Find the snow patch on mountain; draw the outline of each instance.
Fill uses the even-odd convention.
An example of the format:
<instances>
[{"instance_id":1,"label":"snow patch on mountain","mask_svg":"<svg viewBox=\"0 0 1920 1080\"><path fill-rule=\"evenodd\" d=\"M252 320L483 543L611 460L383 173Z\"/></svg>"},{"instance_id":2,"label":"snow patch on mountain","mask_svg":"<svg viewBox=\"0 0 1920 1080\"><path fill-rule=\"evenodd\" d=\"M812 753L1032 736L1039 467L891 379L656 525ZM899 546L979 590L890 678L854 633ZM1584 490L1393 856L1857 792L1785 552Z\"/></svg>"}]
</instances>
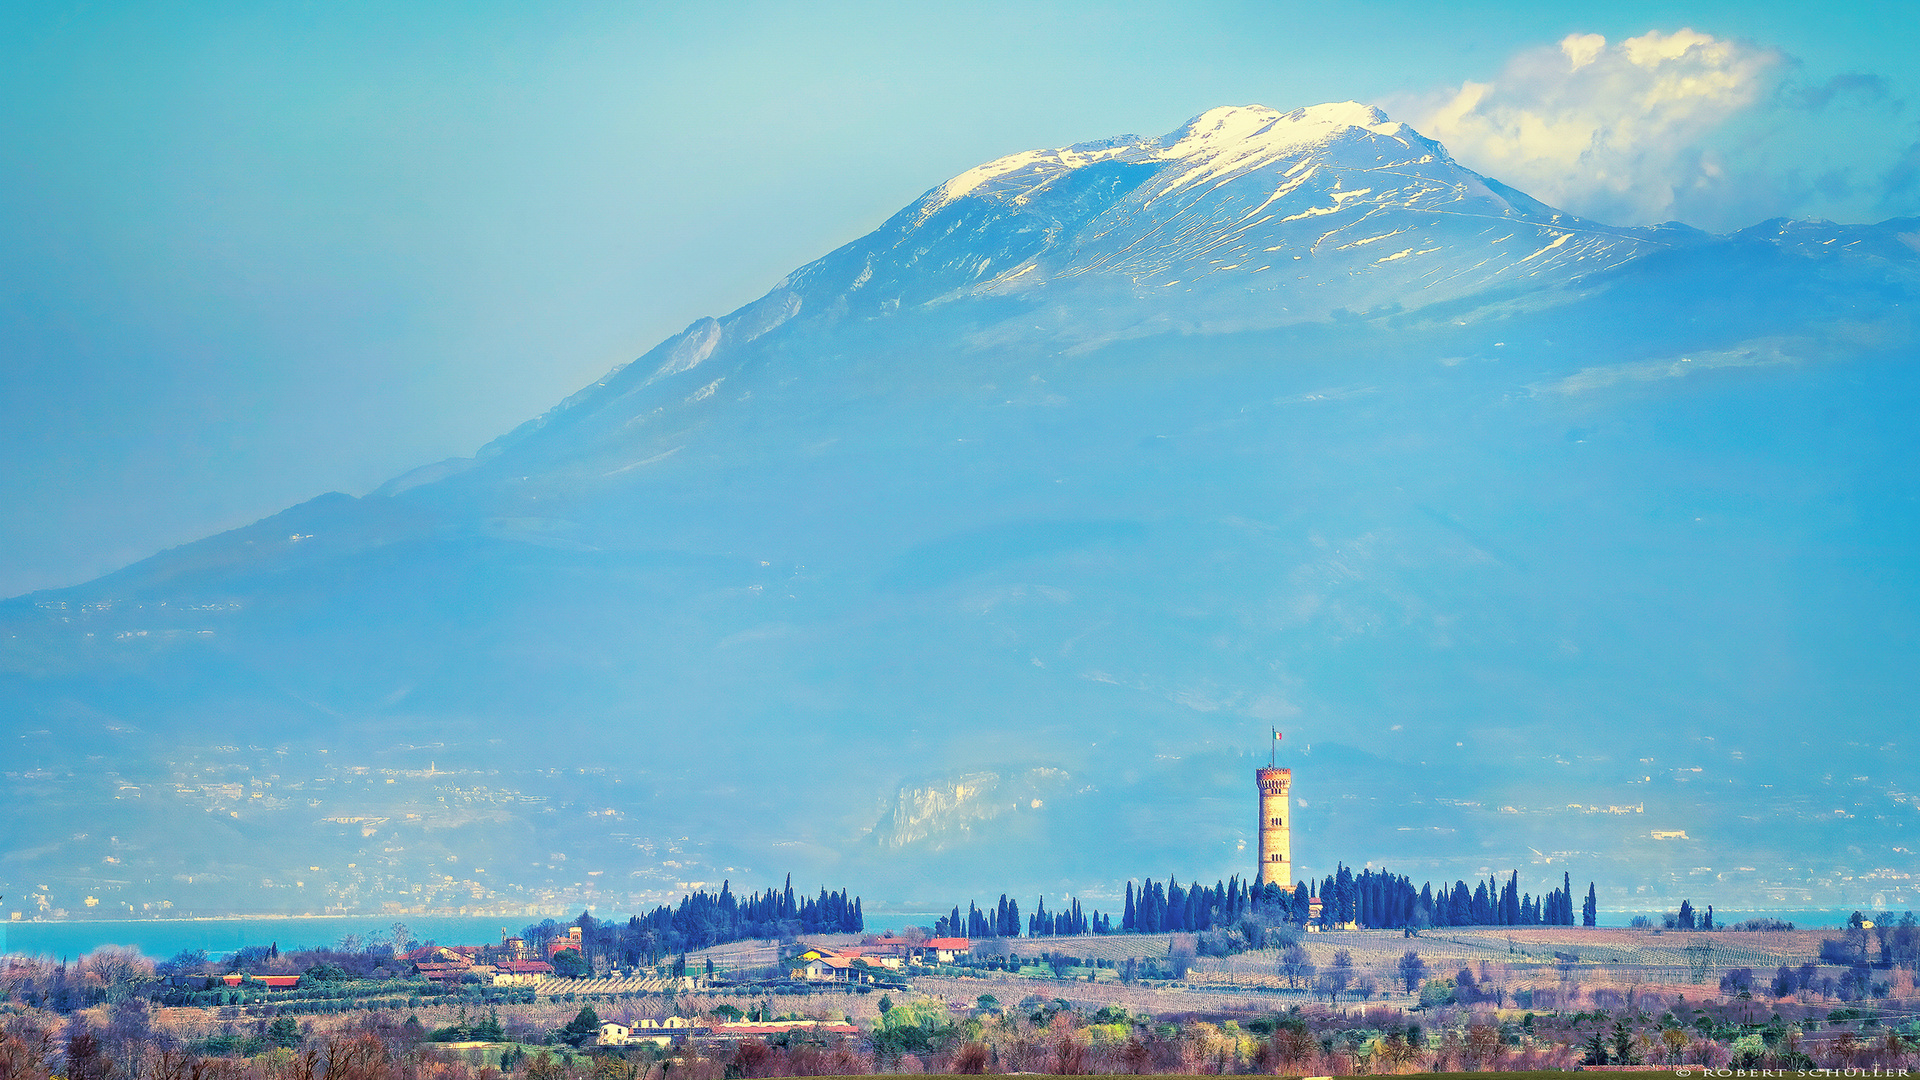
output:
<instances>
[{"instance_id":1,"label":"snow patch on mountain","mask_svg":"<svg viewBox=\"0 0 1920 1080\"><path fill-rule=\"evenodd\" d=\"M1445 152L1372 106L1349 101L1282 112L1259 105L1222 107L1205 112L1171 134L1154 139L1127 136L1055 149L1030 150L1002 157L959 174L931 192L921 203L918 216L921 224L945 206L968 196L1011 206L1023 205L1060 176L1101 162L1146 163L1183 163L1189 167L1166 174L1156 193L1164 195L1207 181L1219 182L1325 144L1353 132L1362 131L1394 139L1410 149L1417 143L1443 156Z\"/></svg>"},{"instance_id":2,"label":"snow patch on mountain","mask_svg":"<svg viewBox=\"0 0 1920 1080\"><path fill-rule=\"evenodd\" d=\"M692 369L710 357L722 338L723 330L719 322L709 317L698 321L688 329L671 351L666 362L662 364L645 383L650 384L672 375Z\"/></svg>"},{"instance_id":3,"label":"snow patch on mountain","mask_svg":"<svg viewBox=\"0 0 1920 1080\"><path fill-rule=\"evenodd\" d=\"M690 406L708 414L760 385L747 368L802 357L789 343L834 331L840 322L876 323L922 309L958 305L952 330L974 350L1037 340L1074 355L1119 340L1163 334L1218 334L1454 306L1453 322L1496 313L1522 296L1530 307L1568 302L1608 275L1649 253L1695 247L1710 238L1679 225L1621 229L1567 214L1458 164L1444 147L1370 105L1343 101L1284 112L1255 104L1212 109L1161 137L1126 136L1008 155L961 173L929 191L872 232L789 274L760 299L718 319L705 319L481 452L485 458L536 433L556 447L581 438L560 433L588 423L621 443L624 462L648 456L624 444L644 427L664 450ZM1774 221L1742 235L1822 259L1872 256L1910 261L1914 250L1885 229Z\"/></svg>"}]
</instances>

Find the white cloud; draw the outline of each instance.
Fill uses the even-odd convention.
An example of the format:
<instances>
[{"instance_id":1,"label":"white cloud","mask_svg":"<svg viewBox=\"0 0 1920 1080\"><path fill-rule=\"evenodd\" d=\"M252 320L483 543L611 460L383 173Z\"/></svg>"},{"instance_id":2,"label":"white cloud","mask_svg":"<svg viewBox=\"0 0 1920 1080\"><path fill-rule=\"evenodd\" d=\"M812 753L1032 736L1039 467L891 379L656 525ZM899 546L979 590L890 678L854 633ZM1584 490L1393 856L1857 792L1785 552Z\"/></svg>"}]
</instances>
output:
<instances>
[{"instance_id":1,"label":"white cloud","mask_svg":"<svg viewBox=\"0 0 1920 1080\"><path fill-rule=\"evenodd\" d=\"M1448 147L1460 162L1557 206L1611 223L1636 224L1667 220L1679 206L1726 184L1727 167L1707 145L1710 136L1733 118L1769 98L1788 64L1780 52L1682 29L1668 35L1655 31L1614 44L1595 34L1572 34L1556 45L1517 54L1491 83L1466 82L1457 89L1394 104L1397 116Z\"/></svg>"}]
</instances>

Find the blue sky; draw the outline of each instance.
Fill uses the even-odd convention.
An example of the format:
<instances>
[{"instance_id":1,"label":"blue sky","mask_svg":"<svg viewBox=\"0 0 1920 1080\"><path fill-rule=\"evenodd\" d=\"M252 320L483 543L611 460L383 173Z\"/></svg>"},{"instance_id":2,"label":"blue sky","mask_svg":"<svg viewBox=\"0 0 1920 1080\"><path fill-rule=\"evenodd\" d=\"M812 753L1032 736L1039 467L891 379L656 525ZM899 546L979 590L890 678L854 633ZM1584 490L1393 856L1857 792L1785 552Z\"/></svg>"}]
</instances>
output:
<instances>
[{"instance_id":1,"label":"blue sky","mask_svg":"<svg viewBox=\"0 0 1920 1080\"><path fill-rule=\"evenodd\" d=\"M1920 213L1920 23L1909 4L1621 3L1593 4L705 4L66 4L49 1L0 6L0 350L0 596L75 582L331 489L362 494L405 468L472 450L704 314L724 312L757 296L789 270L866 231L943 178L1004 153L1124 133L1161 133L1213 105L1257 102L1283 108L1349 98L1374 102L1448 144L1462 161L1575 211L1623 223L1671 218L1722 231L1781 214L1865 221Z\"/></svg>"}]
</instances>

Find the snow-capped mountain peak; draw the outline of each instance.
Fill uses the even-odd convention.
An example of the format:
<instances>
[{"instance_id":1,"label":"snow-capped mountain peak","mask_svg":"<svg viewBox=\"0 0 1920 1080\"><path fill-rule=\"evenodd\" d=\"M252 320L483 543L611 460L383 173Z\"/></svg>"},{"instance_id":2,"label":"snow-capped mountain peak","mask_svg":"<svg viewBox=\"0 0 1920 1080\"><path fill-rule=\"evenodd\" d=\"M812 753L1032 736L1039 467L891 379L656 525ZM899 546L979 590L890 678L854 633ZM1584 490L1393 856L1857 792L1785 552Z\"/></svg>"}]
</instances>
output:
<instances>
[{"instance_id":1,"label":"snow-capped mountain peak","mask_svg":"<svg viewBox=\"0 0 1920 1080\"><path fill-rule=\"evenodd\" d=\"M633 371L613 373L528 430L589 404L625 432L641 388L657 388L660 400L645 408L718 408L717 383L751 342L804 325L830 326L847 317L872 320L977 297L1035 301L981 315L1070 349L1154 333L1261 329L1387 309L1410 310L1490 292L1554 288L1613 268L1671 241L1657 230L1617 229L1567 215L1461 167L1442 146L1371 106L1348 100L1282 112L1259 104L1210 109L1161 137L1124 136L1008 155L965 171L932 189L873 232L792 273L759 300L719 319L703 319L640 360ZM975 332L982 341L1001 331L984 325Z\"/></svg>"},{"instance_id":2,"label":"snow-capped mountain peak","mask_svg":"<svg viewBox=\"0 0 1920 1080\"><path fill-rule=\"evenodd\" d=\"M1060 148L1023 151L990 161L949 179L920 202L918 217L922 222L949 204L966 196L1009 205L1023 205L1038 191L1067 173L1103 162L1134 164L1183 163L1188 166L1167 177L1166 191L1211 178L1222 178L1324 145L1348 133L1363 132L1395 140L1408 148L1445 157L1445 151L1372 106L1350 101L1312 106L1283 113L1262 105L1228 106L1208 110L1166 136L1151 138L1130 135Z\"/></svg>"},{"instance_id":3,"label":"snow-capped mountain peak","mask_svg":"<svg viewBox=\"0 0 1920 1080\"><path fill-rule=\"evenodd\" d=\"M1355 129L1397 139L1412 132L1404 125L1391 120L1377 107L1350 101L1312 106L1285 113L1260 105L1219 107L1201 114L1182 128L1160 140L1155 157L1160 160L1212 159L1224 154L1246 161L1258 156L1274 157L1325 143Z\"/></svg>"},{"instance_id":4,"label":"snow-capped mountain peak","mask_svg":"<svg viewBox=\"0 0 1920 1080\"><path fill-rule=\"evenodd\" d=\"M1074 283L1103 290L1107 299L1080 303L1075 327L1060 329L1066 344L1126 335L1201 312L1211 326L1271 326L1391 305L1421 307L1512 283L1559 284L1610 268L1664 242L1649 232L1612 228L1559 212L1461 167L1442 146L1371 106L1349 100L1282 112L1258 104L1211 109L1160 138L1129 136L1007 155L963 172L930 191L875 232L795 274L781 285L812 311L845 309L879 317L911 306L982 295L1033 295ZM1183 314L1155 322L1150 309L1170 303ZM1246 293L1271 296L1272 303L1248 303Z\"/></svg>"}]
</instances>

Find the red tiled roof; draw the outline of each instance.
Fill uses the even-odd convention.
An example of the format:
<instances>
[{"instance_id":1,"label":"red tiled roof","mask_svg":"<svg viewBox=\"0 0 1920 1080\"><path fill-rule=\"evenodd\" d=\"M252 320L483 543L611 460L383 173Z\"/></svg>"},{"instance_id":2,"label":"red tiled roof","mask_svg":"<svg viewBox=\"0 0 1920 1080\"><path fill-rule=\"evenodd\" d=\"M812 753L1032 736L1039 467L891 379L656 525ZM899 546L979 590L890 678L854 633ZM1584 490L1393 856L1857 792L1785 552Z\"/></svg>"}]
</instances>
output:
<instances>
[{"instance_id":1,"label":"red tiled roof","mask_svg":"<svg viewBox=\"0 0 1920 1080\"><path fill-rule=\"evenodd\" d=\"M530 960L505 960L498 963L496 967L499 972L509 974L551 974L554 970L550 964L544 961Z\"/></svg>"},{"instance_id":2,"label":"red tiled roof","mask_svg":"<svg viewBox=\"0 0 1920 1080\"><path fill-rule=\"evenodd\" d=\"M421 962L414 965L415 969L422 975L430 979L457 978L475 970L470 964Z\"/></svg>"},{"instance_id":3,"label":"red tiled roof","mask_svg":"<svg viewBox=\"0 0 1920 1080\"><path fill-rule=\"evenodd\" d=\"M958 937L931 938L923 943L925 948L948 951L970 951L970 939Z\"/></svg>"}]
</instances>

